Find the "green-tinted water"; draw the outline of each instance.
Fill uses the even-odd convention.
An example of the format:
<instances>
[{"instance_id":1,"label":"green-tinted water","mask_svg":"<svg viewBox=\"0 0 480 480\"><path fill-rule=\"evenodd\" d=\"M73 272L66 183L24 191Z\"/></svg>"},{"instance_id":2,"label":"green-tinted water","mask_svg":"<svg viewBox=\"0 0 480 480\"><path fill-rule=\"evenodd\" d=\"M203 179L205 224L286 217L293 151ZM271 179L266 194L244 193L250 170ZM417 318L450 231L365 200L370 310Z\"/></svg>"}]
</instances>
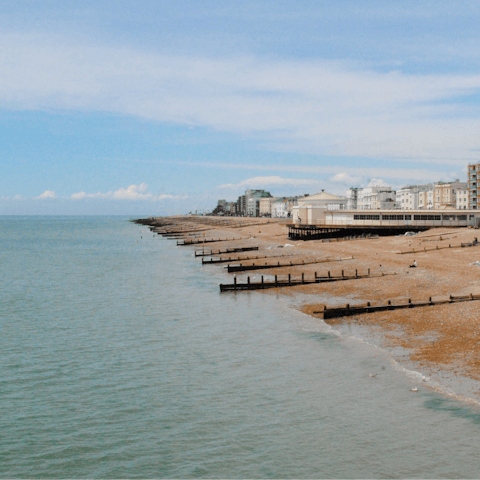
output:
<instances>
[{"instance_id":1,"label":"green-tinted water","mask_svg":"<svg viewBox=\"0 0 480 480\"><path fill-rule=\"evenodd\" d=\"M299 478L478 477L480 462L477 453L480 443L480 415L476 410L424 390L412 395L410 379L398 370L386 355L366 344L337 335L324 324L285 307L277 298L255 293L220 295L217 286L227 275L192 258L192 249L181 248L122 218L0 217L0 476L12 478L27 477L172 477Z\"/></svg>"}]
</instances>

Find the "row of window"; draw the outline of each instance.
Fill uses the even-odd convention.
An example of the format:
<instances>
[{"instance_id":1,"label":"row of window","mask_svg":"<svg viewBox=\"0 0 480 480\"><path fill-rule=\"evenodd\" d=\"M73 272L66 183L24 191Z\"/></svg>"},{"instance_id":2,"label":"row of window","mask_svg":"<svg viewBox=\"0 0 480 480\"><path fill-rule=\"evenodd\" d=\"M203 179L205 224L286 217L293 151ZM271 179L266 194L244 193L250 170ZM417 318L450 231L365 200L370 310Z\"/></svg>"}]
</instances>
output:
<instances>
[{"instance_id":1,"label":"row of window","mask_svg":"<svg viewBox=\"0 0 480 480\"><path fill-rule=\"evenodd\" d=\"M413 215L394 215L386 214L381 216L381 220L392 220L396 221L401 220L412 220L412 216ZM432 220L442 220L442 215L414 215L413 220L417 221ZM354 220L380 220L380 215L354 214ZM467 215L443 215L443 220L467 220Z\"/></svg>"}]
</instances>

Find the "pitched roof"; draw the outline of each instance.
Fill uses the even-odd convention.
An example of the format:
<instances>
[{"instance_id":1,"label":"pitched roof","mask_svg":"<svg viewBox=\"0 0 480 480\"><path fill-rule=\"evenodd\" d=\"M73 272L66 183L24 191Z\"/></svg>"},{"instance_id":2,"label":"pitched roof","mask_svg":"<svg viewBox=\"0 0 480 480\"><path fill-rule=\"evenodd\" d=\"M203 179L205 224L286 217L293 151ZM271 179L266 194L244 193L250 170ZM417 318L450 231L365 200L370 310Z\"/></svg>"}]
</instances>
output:
<instances>
[{"instance_id":1,"label":"pitched roof","mask_svg":"<svg viewBox=\"0 0 480 480\"><path fill-rule=\"evenodd\" d=\"M317 194L311 195L302 199L303 201L314 200L341 200L344 198L342 197L336 196L332 194L330 194L326 192L322 192Z\"/></svg>"}]
</instances>

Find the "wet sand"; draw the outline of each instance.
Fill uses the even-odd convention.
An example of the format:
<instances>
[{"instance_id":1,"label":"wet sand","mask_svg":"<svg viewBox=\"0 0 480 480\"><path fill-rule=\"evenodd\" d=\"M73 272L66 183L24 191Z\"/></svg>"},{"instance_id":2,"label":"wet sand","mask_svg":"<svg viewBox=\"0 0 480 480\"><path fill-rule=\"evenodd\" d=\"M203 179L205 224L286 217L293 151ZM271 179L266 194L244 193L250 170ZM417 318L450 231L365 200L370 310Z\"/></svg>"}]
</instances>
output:
<instances>
[{"instance_id":1,"label":"wet sand","mask_svg":"<svg viewBox=\"0 0 480 480\"><path fill-rule=\"evenodd\" d=\"M351 260L258 270L236 274L239 281L249 276L257 279L262 275L313 276L316 272L320 275L339 275L342 269L347 274L357 270L361 273L369 269L373 272L397 273L389 276L263 290L262 294L291 296L298 309L311 316L324 305L339 306L348 303L353 304L393 302L473 294L480 294L480 266L469 265L480 259L480 245L462 248L443 248L473 241L474 237L480 237L480 231L468 228L452 229L432 229L413 236L385 237L332 242L318 240L294 241L288 239L288 229L284 221L271 220L263 225L248 225L238 229L238 222L262 220L229 218L226 225L210 225L211 229L205 232L205 238L237 238L233 241L205 244L205 249L219 249L250 245L259 246L259 251L234 254L239 258L248 258L258 254L276 256L271 260L261 260L270 263L283 261L279 254L292 263L317 259L355 257ZM440 371L449 376L461 376L480 382L480 301L468 302L365 314L324 321L333 326L355 325L356 329L361 328L367 339L392 352L401 349L404 353L402 357L427 375ZM439 250L401 255L397 252L411 250L432 249L438 246ZM480 383L478 388L469 387L473 396L480 394ZM418 268L409 268L415 259Z\"/></svg>"}]
</instances>

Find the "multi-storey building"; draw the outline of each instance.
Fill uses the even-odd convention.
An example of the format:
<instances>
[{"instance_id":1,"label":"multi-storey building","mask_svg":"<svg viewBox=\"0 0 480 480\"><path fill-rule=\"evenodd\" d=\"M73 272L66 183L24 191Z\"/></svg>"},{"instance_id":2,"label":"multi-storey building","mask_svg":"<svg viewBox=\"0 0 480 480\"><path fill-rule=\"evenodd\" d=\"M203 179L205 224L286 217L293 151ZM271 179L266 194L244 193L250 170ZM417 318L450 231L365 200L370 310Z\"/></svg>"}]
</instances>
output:
<instances>
[{"instance_id":1,"label":"multi-storey building","mask_svg":"<svg viewBox=\"0 0 480 480\"><path fill-rule=\"evenodd\" d=\"M347 200L346 207L349 210L353 210L357 209L358 203L358 191L362 189L360 189L355 187L352 187L347 190L346 195L345 195Z\"/></svg>"},{"instance_id":2,"label":"multi-storey building","mask_svg":"<svg viewBox=\"0 0 480 480\"><path fill-rule=\"evenodd\" d=\"M259 204L259 216L268 216L268 217L272 215L272 203L277 200L277 197L268 197L264 198L261 198Z\"/></svg>"},{"instance_id":3,"label":"multi-storey building","mask_svg":"<svg viewBox=\"0 0 480 480\"><path fill-rule=\"evenodd\" d=\"M261 199L267 197L271 197L270 193L263 190L257 190L247 189L245 193L246 203L246 212L247 216L257 217L260 216L260 209L259 205Z\"/></svg>"},{"instance_id":4,"label":"multi-storey building","mask_svg":"<svg viewBox=\"0 0 480 480\"><path fill-rule=\"evenodd\" d=\"M457 191L462 191L467 190L468 184L464 182L460 182L458 178L453 182L438 182L435 186L433 203L434 201L434 209L456 208L457 202Z\"/></svg>"},{"instance_id":5,"label":"multi-storey building","mask_svg":"<svg viewBox=\"0 0 480 480\"><path fill-rule=\"evenodd\" d=\"M392 190L390 186L373 186L357 190L358 192L357 208L363 210L392 209L396 208L396 193Z\"/></svg>"},{"instance_id":6,"label":"multi-storey building","mask_svg":"<svg viewBox=\"0 0 480 480\"><path fill-rule=\"evenodd\" d=\"M469 192L468 188L465 189L457 190L456 195L456 208L459 209L469 209Z\"/></svg>"},{"instance_id":7,"label":"multi-storey building","mask_svg":"<svg viewBox=\"0 0 480 480\"><path fill-rule=\"evenodd\" d=\"M419 192L418 197L418 209L433 209L434 187L433 189L433 186L431 190L423 191Z\"/></svg>"},{"instance_id":8,"label":"multi-storey building","mask_svg":"<svg viewBox=\"0 0 480 480\"><path fill-rule=\"evenodd\" d=\"M426 185L415 185L405 186L400 189L396 191L396 198L397 208L402 209L410 209L427 208L420 204L420 194L425 192L434 192L434 188L433 184L428 184ZM425 200L429 196L422 195L423 204L425 204ZM432 194L433 199L433 193Z\"/></svg>"},{"instance_id":9,"label":"multi-storey building","mask_svg":"<svg viewBox=\"0 0 480 480\"><path fill-rule=\"evenodd\" d=\"M480 189L478 183L480 180L480 163L468 165L468 178L469 208L472 209L479 209L478 205L480 205Z\"/></svg>"}]
</instances>

